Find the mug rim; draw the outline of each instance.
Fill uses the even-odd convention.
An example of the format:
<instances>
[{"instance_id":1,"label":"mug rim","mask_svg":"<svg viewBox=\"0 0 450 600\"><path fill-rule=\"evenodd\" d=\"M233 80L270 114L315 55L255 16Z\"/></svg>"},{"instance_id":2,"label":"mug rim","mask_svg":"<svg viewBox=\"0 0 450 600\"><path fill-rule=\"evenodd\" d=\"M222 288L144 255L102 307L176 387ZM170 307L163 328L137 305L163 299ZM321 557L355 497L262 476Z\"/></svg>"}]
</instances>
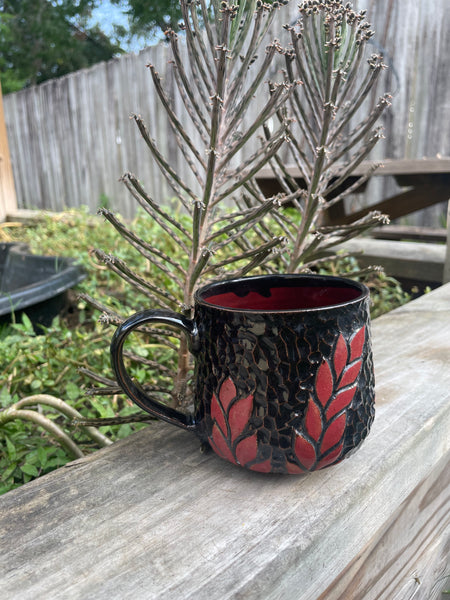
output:
<instances>
[{"instance_id":1,"label":"mug rim","mask_svg":"<svg viewBox=\"0 0 450 600\"><path fill-rule=\"evenodd\" d=\"M328 275L293 273L295 274L275 274L277 273L227 279L215 280L197 289L194 295L195 305L205 306L209 309L238 313L258 313L262 314L277 313L311 313L329 310L333 310L358 303L369 297L370 293L368 288L365 284L343 277ZM308 280L316 286L326 283L331 284L331 287L339 287L339 283L346 287L352 288L361 291L357 297L341 302L314 307L304 308L272 309L245 308L239 307L223 306L208 302L204 295L212 289L216 288L218 293L222 289L243 282L248 282L264 280L271 280L280 287L282 282Z\"/></svg>"}]
</instances>

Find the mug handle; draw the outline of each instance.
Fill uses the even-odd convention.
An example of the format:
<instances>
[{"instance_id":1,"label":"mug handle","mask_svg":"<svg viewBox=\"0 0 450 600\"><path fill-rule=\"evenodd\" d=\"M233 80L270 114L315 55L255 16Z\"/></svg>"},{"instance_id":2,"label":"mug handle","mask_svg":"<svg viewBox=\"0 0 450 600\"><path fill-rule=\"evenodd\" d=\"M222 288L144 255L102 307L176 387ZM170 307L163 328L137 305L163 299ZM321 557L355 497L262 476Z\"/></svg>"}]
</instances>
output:
<instances>
[{"instance_id":1,"label":"mug handle","mask_svg":"<svg viewBox=\"0 0 450 600\"><path fill-rule=\"evenodd\" d=\"M123 347L126 339L131 332L139 326L148 323L158 323L177 327L183 331L187 337L189 350L194 353L199 346L198 335L198 330L195 322L177 313L167 310L153 309L155 310L145 310L134 314L122 323L115 332L110 345L111 362L117 381L129 398L145 411L167 422L187 430L195 430L196 426L193 415L185 414L153 399L145 393L143 389L133 382L125 367L123 357Z\"/></svg>"}]
</instances>

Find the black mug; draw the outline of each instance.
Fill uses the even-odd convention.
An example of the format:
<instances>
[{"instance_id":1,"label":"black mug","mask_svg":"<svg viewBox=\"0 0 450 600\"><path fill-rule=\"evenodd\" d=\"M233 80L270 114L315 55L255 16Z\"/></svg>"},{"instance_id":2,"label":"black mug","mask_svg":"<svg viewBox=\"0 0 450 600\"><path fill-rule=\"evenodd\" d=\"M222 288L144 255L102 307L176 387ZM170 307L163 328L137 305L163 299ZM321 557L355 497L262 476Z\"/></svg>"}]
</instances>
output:
<instances>
[{"instance_id":1,"label":"black mug","mask_svg":"<svg viewBox=\"0 0 450 600\"><path fill-rule=\"evenodd\" d=\"M374 417L374 379L370 332L369 291L365 285L343 278L314 275L265 275L215 282L196 291L193 320L168 310L145 310L130 317L117 330L111 342L112 364L119 384L130 399L147 412L184 429L193 431L222 458L253 471L297 474L317 470L339 462L359 445L367 435ZM194 389L195 406L193 414L187 414L155 401L129 377L123 361L123 345L130 332L145 323L157 323L175 326L184 332L195 360Z\"/></svg>"}]
</instances>

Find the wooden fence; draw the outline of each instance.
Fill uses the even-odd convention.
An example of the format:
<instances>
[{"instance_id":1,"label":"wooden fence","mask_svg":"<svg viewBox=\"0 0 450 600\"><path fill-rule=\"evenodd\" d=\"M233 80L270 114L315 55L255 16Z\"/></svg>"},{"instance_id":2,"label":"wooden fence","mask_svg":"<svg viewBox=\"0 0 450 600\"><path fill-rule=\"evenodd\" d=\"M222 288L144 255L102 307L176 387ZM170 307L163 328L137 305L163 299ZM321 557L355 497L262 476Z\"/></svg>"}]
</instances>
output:
<instances>
[{"instance_id":1,"label":"wooden fence","mask_svg":"<svg viewBox=\"0 0 450 600\"><path fill-rule=\"evenodd\" d=\"M17 209L17 201L15 191L13 174L11 165L7 133L5 125L3 103L1 87L0 88L0 222L3 220L7 213L12 212Z\"/></svg>"},{"instance_id":2,"label":"wooden fence","mask_svg":"<svg viewBox=\"0 0 450 600\"><path fill-rule=\"evenodd\" d=\"M93 212L107 196L110 206L126 217L133 216L136 204L118 180L125 171L133 171L156 199L170 199L170 193L130 117L131 112L141 114L173 165L188 179L189 173L177 151L163 109L156 99L150 74L144 65L154 63L162 76L170 84L169 50L165 44L145 49L137 55L128 55L7 96L4 100L5 115L19 207L55 210L85 205ZM377 33L374 39L374 53L382 50L390 68L386 89L394 92L393 106L384 118L386 140L377 145L373 158L418 158L450 155L450 138L448 57L450 53L450 37L448 33L448 0L365 0L368 16ZM392 192L392 182L375 182L367 191L376 201L380 195ZM279 15L278 24L291 21L297 2L292 2L291 13L285 12ZM436 218L436 211L422 221L423 225Z\"/></svg>"}]
</instances>

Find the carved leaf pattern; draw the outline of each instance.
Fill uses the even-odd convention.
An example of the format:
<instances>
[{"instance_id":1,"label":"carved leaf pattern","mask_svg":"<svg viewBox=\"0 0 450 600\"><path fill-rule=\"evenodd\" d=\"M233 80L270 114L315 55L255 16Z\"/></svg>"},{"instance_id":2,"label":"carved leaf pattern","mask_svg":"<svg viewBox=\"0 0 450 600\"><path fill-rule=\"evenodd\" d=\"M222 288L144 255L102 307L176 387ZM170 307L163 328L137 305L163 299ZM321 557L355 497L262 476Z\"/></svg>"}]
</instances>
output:
<instances>
[{"instance_id":1,"label":"carved leaf pattern","mask_svg":"<svg viewBox=\"0 0 450 600\"><path fill-rule=\"evenodd\" d=\"M288 467L288 472L298 472L295 468L307 471L323 468L339 460L343 447L343 437L345 430L347 415L347 409L350 405L356 391L356 384L362 365L362 356L366 335L365 327L361 327L352 337L348 344L341 333L338 337L331 360L324 359L318 369L315 382L315 397L310 396L304 422L304 433L298 432L295 437L294 448L294 453L300 464Z\"/></svg>"},{"instance_id":2,"label":"carved leaf pattern","mask_svg":"<svg viewBox=\"0 0 450 600\"><path fill-rule=\"evenodd\" d=\"M316 393L317 397L322 405L325 406L333 392L333 379L330 367L327 361L324 361L320 366L317 374L316 381Z\"/></svg>"},{"instance_id":3,"label":"carved leaf pattern","mask_svg":"<svg viewBox=\"0 0 450 600\"><path fill-rule=\"evenodd\" d=\"M244 439L237 444L236 451L236 457L238 463L244 465L256 457L257 449L257 438L256 433L251 436Z\"/></svg>"},{"instance_id":4,"label":"carved leaf pattern","mask_svg":"<svg viewBox=\"0 0 450 600\"><path fill-rule=\"evenodd\" d=\"M318 404L317 404L310 398L306 414L305 423L306 430L308 434L313 440L318 441L321 435L323 427L322 422L321 416L321 412Z\"/></svg>"},{"instance_id":5,"label":"carved leaf pattern","mask_svg":"<svg viewBox=\"0 0 450 600\"><path fill-rule=\"evenodd\" d=\"M295 458L286 461L286 469L288 473L302 473L323 468L339 461L344 446L343 439L346 425L347 411L356 392L357 381L362 365L362 354L366 337L365 327L361 327L347 342L341 333L337 339L330 360L324 359L318 368L315 381L315 394L310 396L302 430L296 432L292 447ZM227 378L222 384L217 395L213 395L211 403L212 433L210 441L215 452L228 461L247 467L254 471L268 472L272 470L271 460L267 459L261 462L256 462L258 447L257 433L249 431L248 426L253 410L253 395L238 399L236 388L231 378Z\"/></svg>"},{"instance_id":6,"label":"carved leaf pattern","mask_svg":"<svg viewBox=\"0 0 450 600\"><path fill-rule=\"evenodd\" d=\"M351 362L361 357L365 340L365 327L363 327L355 334L350 342L351 351L350 362Z\"/></svg>"},{"instance_id":7,"label":"carved leaf pattern","mask_svg":"<svg viewBox=\"0 0 450 600\"><path fill-rule=\"evenodd\" d=\"M237 463L232 453L227 440L222 430L218 427L216 422L213 427L212 434L212 444L215 451L223 458L233 463Z\"/></svg>"},{"instance_id":8,"label":"carved leaf pattern","mask_svg":"<svg viewBox=\"0 0 450 600\"><path fill-rule=\"evenodd\" d=\"M317 464L315 468L317 470L319 470L334 463L339 457L342 451L343 447L343 443L341 443L336 449L331 452L324 458L320 460Z\"/></svg>"},{"instance_id":9,"label":"carved leaf pattern","mask_svg":"<svg viewBox=\"0 0 450 600\"><path fill-rule=\"evenodd\" d=\"M255 460L257 451L257 442L256 433L248 437L238 440L246 429L253 410L253 395L238 400L236 388L232 380L228 378L221 385L218 396L214 394L211 403L211 417L213 421L212 435L210 441L213 448L221 457L235 464L240 464L244 465L249 462Z\"/></svg>"},{"instance_id":10,"label":"carved leaf pattern","mask_svg":"<svg viewBox=\"0 0 450 600\"><path fill-rule=\"evenodd\" d=\"M265 460L265 461L251 465L250 469L257 472L266 473L270 473L272 470L272 464L270 460L270 459Z\"/></svg>"},{"instance_id":11,"label":"carved leaf pattern","mask_svg":"<svg viewBox=\"0 0 450 600\"><path fill-rule=\"evenodd\" d=\"M302 457L301 461L306 470L310 469L316 461L316 454L315 447L307 440L303 436L297 435L295 443L295 451L296 455Z\"/></svg>"}]
</instances>

